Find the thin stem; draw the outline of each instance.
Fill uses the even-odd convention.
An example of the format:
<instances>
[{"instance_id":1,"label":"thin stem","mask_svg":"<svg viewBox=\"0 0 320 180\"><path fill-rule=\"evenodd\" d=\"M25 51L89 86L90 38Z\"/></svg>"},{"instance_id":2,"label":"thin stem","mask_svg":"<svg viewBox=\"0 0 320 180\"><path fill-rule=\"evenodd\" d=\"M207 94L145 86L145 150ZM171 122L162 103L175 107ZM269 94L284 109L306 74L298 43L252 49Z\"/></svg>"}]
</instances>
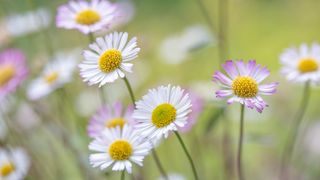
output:
<instances>
[{"instance_id":1,"label":"thin stem","mask_svg":"<svg viewBox=\"0 0 320 180\"><path fill-rule=\"evenodd\" d=\"M91 43L95 41L93 33L90 32L88 35L89 41L89 43Z\"/></svg>"},{"instance_id":2,"label":"thin stem","mask_svg":"<svg viewBox=\"0 0 320 180\"><path fill-rule=\"evenodd\" d=\"M154 160L155 161L157 166L159 170L161 175L167 179L168 179L167 173L165 171L155 150L153 149L152 148L152 153ZM130 95L131 100L134 106L134 108L136 108L135 103L135 97L131 86L127 78L125 76L123 79L125 83L127 88Z\"/></svg>"},{"instance_id":3,"label":"thin stem","mask_svg":"<svg viewBox=\"0 0 320 180\"><path fill-rule=\"evenodd\" d=\"M131 100L135 108L135 99L133 91L131 86L127 78L125 76L123 79L126 85L130 95Z\"/></svg>"},{"instance_id":4,"label":"thin stem","mask_svg":"<svg viewBox=\"0 0 320 180\"><path fill-rule=\"evenodd\" d=\"M168 176L165 171L156 152L154 148L152 148L152 155L160 172L161 176L163 177L167 180L168 180Z\"/></svg>"},{"instance_id":5,"label":"thin stem","mask_svg":"<svg viewBox=\"0 0 320 180\"><path fill-rule=\"evenodd\" d=\"M219 21L218 19L219 27L218 31L219 45L218 43L219 51L219 60L221 65L226 59L228 54L228 38L227 40L228 34L228 12L228 0L219 0L219 12L218 10L219 16Z\"/></svg>"},{"instance_id":6,"label":"thin stem","mask_svg":"<svg viewBox=\"0 0 320 180\"><path fill-rule=\"evenodd\" d=\"M104 91L103 87L100 87L99 90L99 96L101 101L101 105L103 106L106 105L107 102L106 97L104 93Z\"/></svg>"},{"instance_id":7,"label":"thin stem","mask_svg":"<svg viewBox=\"0 0 320 180\"><path fill-rule=\"evenodd\" d=\"M192 168L193 173L194 177L195 180L198 180L199 179L197 173L195 166L190 154L189 153L181 137L177 131L174 131L174 132L176 135L186 155Z\"/></svg>"},{"instance_id":8,"label":"thin stem","mask_svg":"<svg viewBox=\"0 0 320 180\"><path fill-rule=\"evenodd\" d=\"M228 26L229 22L228 13L229 15L228 6L228 0L219 0L218 3L218 41L218 61L221 65L228 57ZM223 111L222 114L221 118L224 118L223 123L222 147L223 152L224 170L224 179L228 180L233 178L234 171L233 160L233 153L232 155L233 148L230 136L230 120L224 115ZM219 65L220 69L221 71L221 66Z\"/></svg>"},{"instance_id":9,"label":"thin stem","mask_svg":"<svg viewBox=\"0 0 320 180\"><path fill-rule=\"evenodd\" d=\"M237 162L237 167L239 180L243 180L245 179L243 174L242 167L242 153L243 139L244 123L244 105L241 105L241 109L240 122L240 131L238 147Z\"/></svg>"},{"instance_id":10,"label":"thin stem","mask_svg":"<svg viewBox=\"0 0 320 180\"><path fill-rule=\"evenodd\" d=\"M205 19L207 23L210 27L213 32L215 32L215 27L213 23L213 21L210 16L209 12L207 10L205 5L202 0L196 0L199 8L200 8L201 13L202 11L203 16Z\"/></svg>"},{"instance_id":11,"label":"thin stem","mask_svg":"<svg viewBox=\"0 0 320 180\"><path fill-rule=\"evenodd\" d=\"M295 143L298 135L300 126L308 105L309 104L310 96L310 81L307 81L305 84L302 97L299 108L295 116L294 115L295 118L293 123L293 127L289 129L290 133L288 135L288 139L283 152L280 171L280 179L287 179L286 174L286 167L289 163L292 157L293 152L295 147Z\"/></svg>"},{"instance_id":12,"label":"thin stem","mask_svg":"<svg viewBox=\"0 0 320 180\"><path fill-rule=\"evenodd\" d=\"M125 171L124 169L121 173L121 180L125 180Z\"/></svg>"},{"instance_id":13,"label":"thin stem","mask_svg":"<svg viewBox=\"0 0 320 180\"><path fill-rule=\"evenodd\" d=\"M50 37L49 29L51 28L42 27L41 31L44 41L45 46L46 48L47 54L50 56L52 56L54 52L53 43L52 45L53 41L53 40L51 36ZM36 5L34 1L34 0L30 0L28 1L30 6L31 12L35 7L36 9ZM45 25L43 24L45 23L43 18L39 15L36 17L37 19L41 24L41 25Z\"/></svg>"}]
</instances>

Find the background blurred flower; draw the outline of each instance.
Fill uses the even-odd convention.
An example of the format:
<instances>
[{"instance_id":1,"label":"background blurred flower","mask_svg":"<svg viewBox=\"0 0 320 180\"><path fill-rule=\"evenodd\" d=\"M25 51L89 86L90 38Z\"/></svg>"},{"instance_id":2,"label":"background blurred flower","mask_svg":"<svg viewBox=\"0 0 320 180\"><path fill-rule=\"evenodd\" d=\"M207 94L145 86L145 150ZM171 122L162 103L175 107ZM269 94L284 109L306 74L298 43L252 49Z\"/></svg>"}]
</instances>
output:
<instances>
[{"instance_id":1,"label":"background blurred flower","mask_svg":"<svg viewBox=\"0 0 320 180\"><path fill-rule=\"evenodd\" d=\"M123 107L121 103L119 102L111 106L106 106L101 108L91 119L88 125L88 133L90 137L95 137L99 135L105 128L114 128L118 126L122 127L126 124L130 125L132 126L134 122L132 116L133 112L133 108L132 106L126 107L128 108L124 111L123 112Z\"/></svg>"},{"instance_id":2,"label":"background blurred flower","mask_svg":"<svg viewBox=\"0 0 320 180\"><path fill-rule=\"evenodd\" d=\"M165 39L162 43L160 49L160 56L163 61L169 64L178 64L182 62L187 58L189 54L199 49L206 47L207 45L215 43L210 31L204 26L200 25L195 25L187 28L180 34L171 36Z\"/></svg>"},{"instance_id":3,"label":"background blurred flower","mask_svg":"<svg viewBox=\"0 0 320 180\"><path fill-rule=\"evenodd\" d=\"M137 57L140 50L137 46L137 37L132 38L127 44L128 37L128 33L119 32L115 32L111 33L104 38L100 37L96 39L96 42L89 45L91 50L85 50L83 54L85 59L79 66L80 70L80 74L84 79L84 81L89 83L89 85L98 84L99 82L99 87L103 86L104 84L113 82L120 77L122 78L126 76L123 71L132 72L132 68L133 64L128 63Z\"/></svg>"},{"instance_id":4,"label":"background blurred flower","mask_svg":"<svg viewBox=\"0 0 320 180\"><path fill-rule=\"evenodd\" d=\"M168 173L168 178L162 177L161 177L157 180L186 180L186 179L183 175L175 173L170 173L169 175Z\"/></svg>"},{"instance_id":5,"label":"background blurred flower","mask_svg":"<svg viewBox=\"0 0 320 180\"><path fill-rule=\"evenodd\" d=\"M191 112L188 116L187 122L185 126L181 127L178 128L180 132L185 132L183 133L190 131L197 121L201 112L203 111L204 105L204 100L198 96L198 95L193 92L192 92L189 90L187 90L188 95L189 94L192 106L191 108Z\"/></svg>"},{"instance_id":6,"label":"background blurred flower","mask_svg":"<svg viewBox=\"0 0 320 180\"><path fill-rule=\"evenodd\" d=\"M8 49L0 53L0 99L4 98L6 95L16 90L16 89L22 82L26 77L28 72L25 62L25 55L20 50L16 49Z\"/></svg>"},{"instance_id":7,"label":"background blurred flower","mask_svg":"<svg viewBox=\"0 0 320 180\"><path fill-rule=\"evenodd\" d=\"M108 27L112 23L115 16L116 11L117 7L106 0L91 0L90 2L84 1L69 1L69 3L65 5L60 6L57 11L56 23L57 27L69 29L77 29L83 33L86 34L98 31Z\"/></svg>"},{"instance_id":8,"label":"background blurred flower","mask_svg":"<svg viewBox=\"0 0 320 180\"><path fill-rule=\"evenodd\" d=\"M30 165L30 161L28 156L24 150L19 148L16 148L7 150L3 149L0 149L0 179L11 180L17 180L24 179L28 172Z\"/></svg>"},{"instance_id":9,"label":"background blurred flower","mask_svg":"<svg viewBox=\"0 0 320 180\"><path fill-rule=\"evenodd\" d=\"M108 26L109 29L103 30L100 32L99 30L98 34L105 34L107 30L108 31L117 29L125 25L130 22L133 18L135 14L135 8L133 3L132 0L123 0L115 2L115 5L117 8L114 14L115 18L114 18L112 23Z\"/></svg>"},{"instance_id":10,"label":"background blurred flower","mask_svg":"<svg viewBox=\"0 0 320 180\"><path fill-rule=\"evenodd\" d=\"M173 86L170 85L166 86L161 86L156 89L151 89L148 94L143 96L142 100L136 102L136 108L133 116L137 123L135 126L142 136L152 139L156 137L156 138L160 139L164 135L166 139L170 131L177 131L179 127L184 127L187 123L188 115L191 111L191 101L188 94L184 93L184 91L178 86Z\"/></svg>"},{"instance_id":11,"label":"background blurred flower","mask_svg":"<svg viewBox=\"0 0 320 180\"><path fill-rule=\"evenodd\" d=\"M304 144L307 151L308 152L315 156L320 156L320 146L319 142L320 134L320 122L318 121L319 122L315 122L309 125L309 127L307 128L304 140Z\"/></svg>"},{"instance_id":12,"label":"background blurred flower","mask_svg":"<svg viewBox=\"0 0 320 180\"><path fill-rule=\"evenodd\" d=\"M53 58L53 61L48 63L44 69L41 75L33 81L31 83L29 87L28 88L27 95L30 100L36 100L45 96L49 94L58 88L71 81L76 64L76 57L73 53L68 54L64 54L60 53Z\"/></svg>"},{"instance_id":13,"label":"background blurred flower","mask_svg":"<svg viewBox=\"0 0 320 180\"><path fill-rule=\"evenodd\" d=\"M16 112L15 113L15 117L17 125L23 130L24 130L28 131L33 129L35 126L39 125L40 121L41 121L39 116L36 114L32 108L29 103L25 102L21 102Z\"/></svg>"},{"instance_id":14,"label":"background blurred flower","mask_svg":"<svg viewBox=\"0 0 320 180\"><path fill-rule=\"evenodd\" d=\"M4 30L9 36L18 37L30 34L31 33L39 31L49 26L51 22L51 16L52 16L49 10L45 8L39 8L39 9L22 14L14 14L7 17L3 20L3 26L1 26Z\"/></svg>"},{"instance_id":15,"label":"background blurred flower","mask_svg":"<svg viewBox=\"0 0 320 180\"><path fill-rule=\"evenodd\" d=\"M101 170L105 169L112 165L113 165L112 171L120 171L125 170L129 173L133 172L132 171L132 162L142 166L142 162L144 158L149 152L151 148L151 144L147 141L140 141L139 135L132 127L125 125L122 129L119 127L109 129L107 128L102 132L101 136L99 136L89 145L89 149L93 151L97 151L99 153L94 153L90 155L90 163L95 167L101 166L100 167Z\"/></svg>"},{"instance_id":16,"label":"background blurred flower","mask_svg":"<svg viewBox=\"0 0 320 180\"><path fill-rule=\"evenodd\" d=\"M222 87L227 89L216 91L216 98L224 98L229 96L233 96L228 99L227 103L231 105L234 101L244 105L249 108L254 108L261 113L266 106L267 108L267 103L262 99L260 95L271 95L275 93L278 83L272 83L261 85L259 84L271 73L268 69L257 64L255 60L250 60L247 64L243 60L232 62L234 61L230 60L225 62L222 66L226 72L228 76L226 76L222 73L218 71L214 73L213 77L215 82L219 83Z\"/></svg>"},{"instance_id":17,"label":"background blurred flower","mask_svg":"<svg viewBox=\"0 0 320 180\"><path fill-rule=\"evenodd\" d=\"M294 48L294 47L286 49L281 55L280 57L281 63L283 66L281 70L282 73L286 75L286 76L289 81L302 82L311 81L314 83L319 83L320 79L320 45L315 43L309 47L305 44L301 44L299 48Z\"/></svg>"}]
</instances>

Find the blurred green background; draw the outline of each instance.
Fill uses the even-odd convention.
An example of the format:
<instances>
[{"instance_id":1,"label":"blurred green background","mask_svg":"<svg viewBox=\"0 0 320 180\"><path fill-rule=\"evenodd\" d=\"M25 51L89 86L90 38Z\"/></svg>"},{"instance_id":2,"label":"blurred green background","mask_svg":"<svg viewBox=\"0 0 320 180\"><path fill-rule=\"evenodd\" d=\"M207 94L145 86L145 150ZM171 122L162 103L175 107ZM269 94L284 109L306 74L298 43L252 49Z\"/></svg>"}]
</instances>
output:
<instances>
[{"instance_id":1,"label":"blurred green background","mask_svg":"<svg viewBox=\"0 0 320 180\"><path fill-rule=\"evenodd\" d=\"M302 86L287 82L280 73L279 55L285 48L303 43L319 42L320 34L320 0L229 0L228 45L229 52L228 59L256 59L258 63L268 66L271 71L271 76L266 80L280 82L277 95L265 98L271 105L261 114L247 109L245 129L244 164L245 173L248 179L270 180L277 178L280 158L287 133L302 94ZM214 71L219 69L218 45L212 45L188 54L188 60L176 65L165 64L159 55L159 49L163 40L174 34L181 33L185 28L197 24L207 25L196 0L137 0L132 2L135 8L135 15L130 22L116 29L118 31L127 31L131 37L137 36L141 52L136 62L134 71L141 70L127 76L134 78L135 74L146 74L145 81L134 89L138 100L150 88L169 83L181 85L192 89L195 83L200 82L211 83L211 77ZM225 117L217 120L213 118L223 102L215 100L212 82L212 97L208 99L204 110L193 130L183 136L195 160L201 179L225 179L222 147L223 121L229 120L227 125L231 132L231 151L234 157L237 144L239 114L240 106L235 104L227 108ZM56 51L77 48L83 49L88 47L88 38L76 30L56 29L54 20L57 6L68 2L65 0L1 0L1 18L14 14L20 14L40 8L48 8L52 15L51 26L43 31L16 38L11 38L9 43L2 45L1 49L12 47L20 48L27 54L29 67L32 72L29 80L38 75L46 61L45 57L49 56L48 45ZM48 130L41 125L28 132L20 132L10 139L10 143L24 145L32 157L32 167L27 179L87 179L81 171L78 156L71 150L64 145L63 136L60 132L53 129ZM68 94L68 102L57 100L67 109L63 121L71 121L77 125L65 134L75 143L75 148L86 163L89 139L86 135L86 126L90 116L84 117L76 114L74 106L81 91L88 89L95 91L96 87L89 87L84 83L76 72L74 81L66 86L63 91ZM320 173L319 156L309 154L303 144L304 135L308 126L319 120L319 103L320 97L318 88L314 87L311 100L304 123L302 132L295 153L293 164L297 179L320 179ZM167 171L182 174L191 179L192 173L176 137L170 137L161 143L157 151ZM56 111L54 104L62 92L58 91L36 103L35 107L48 103L47 117L42 117L42 121L50 123L51 119L59 118L59 111ZM202 0L215 26L213 36L217 38L218 18L218 0ZM147 179L155 179L160 176L150 155L144 163L143 173ZM106 179L101 171L92 169L88 166L89 175L95 179ZM106 86L105 90L107 94L118 87L125 88L124 83L120 82ZM125 90L123 95L119 100L129 103L129 98ZM115 179L119 178L119 173L110 173L107 179ZM24 90L20 91L19 101L24 101ZM216 121L209 131L205 130L212 120ZM140 171L136 168L134 172Z\"/></svg>"}]
</instances>

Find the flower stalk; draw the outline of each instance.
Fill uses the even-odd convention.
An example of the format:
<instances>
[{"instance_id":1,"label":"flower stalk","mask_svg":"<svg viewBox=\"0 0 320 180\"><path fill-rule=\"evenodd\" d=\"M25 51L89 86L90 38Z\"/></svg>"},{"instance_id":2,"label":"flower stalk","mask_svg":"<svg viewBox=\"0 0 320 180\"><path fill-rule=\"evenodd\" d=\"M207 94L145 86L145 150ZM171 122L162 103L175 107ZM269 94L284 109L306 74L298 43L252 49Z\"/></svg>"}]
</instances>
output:
<instances>
[{"instance_id":1,"label":"flower stalk","mask_svg":"<svg viewBox=\"0 0 320 180\"><path fill-rule=\"evenodd\" d=\"M194 174L194 179L197 180L199 179L198 176L195 166L190 154L187 149L180 135L177 131L174 131L174 132L178 139L187 157L192 168L193 176Z\"/></svg>"},{"instance_id":2,"label":"flower stalk","mask_svg":"<svg viewBox=\"0 0 320 180\"><path fill-rule=\"evenodd\" d=\"M242 166L242 156L243 140L244 124L244 106L242 103L241 107L240 120L240 130L238 146L237 157L237 164L238 178L239 180L243 180L245 179L244 176Z\"/></svg>"},{"instance_id":3,"label":"flower stalk","mask_svg":"<svg viewBox=\"0 0 320 180\"><path fill-rule=\"evenodd\" d=\"M163 167L162 163L161 163L159 158L155 150L153 148L151 152L153 157L153 158L156 163L156 164L161 175L163 177L166 179L168 179L168 176L166 172ZM134 106L134 108L136 108L135 101L135 97L131 86L130 83L126 77L123 78L123 79L125 83L127 88L132 102Z\"/></svg>"},{"instance_id":4,"label":"flower stalk","mask_svg":"<svg viewBox=\"0 0 320 180\"><path fill-rule=\"evenodd\" d=\"M288 179L286 169L286 167L290 162L294 151L295 145L296 140L298 135L302 120L304 116L309 103L310 97L310 81L307 81L304 87L302 99L300 103L299 109L296 114L293 122L293 126L290 130L283 153L281 162L280 173L280 179Z\"/></svg>"}]
</instances>

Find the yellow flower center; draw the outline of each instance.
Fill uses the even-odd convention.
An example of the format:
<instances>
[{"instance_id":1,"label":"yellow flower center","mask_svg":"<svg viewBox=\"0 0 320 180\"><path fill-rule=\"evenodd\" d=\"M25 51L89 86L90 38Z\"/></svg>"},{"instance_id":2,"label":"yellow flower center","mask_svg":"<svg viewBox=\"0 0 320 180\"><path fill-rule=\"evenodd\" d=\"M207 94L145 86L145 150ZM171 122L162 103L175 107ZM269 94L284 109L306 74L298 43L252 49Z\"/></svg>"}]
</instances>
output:
<instances>
[{"instance_id":1,"label":"yellow flower center","mask_svg":"<svg viewBox=\"0 0 320 180\"><path fill-rule=\"evenodd\" d=\"M232 83L232 89L235 95L239 97L246 98L251 98L256 96L258 92L258 85L256 81L253 78L245 76L240 76L236 78L235 78Z\"/></svg>"},{"instance_id":2,"label":"yellow flower center","mask_svg":"<svg viewBox=\"0 0 320 180\"><path fill-rule=\"evenodd\" d=\"M76 15L76 22L83 25L91 25L99 21L100 21L101 17L100 14L96 11L89 9L85 10L84 10L80 12Z\"/></svg>"},{"instance_id":3,"label":"yellow flower center","mask_svg":"<svg viewBox=\"0 0 320 180\"><path fill-rule=\"evenodd\" d=\"M13 78L15 74L15 70L13 66L11 65L4 65L0 66L0 87L1 87L6 84Z\"/></svg>"},{"instance_id":4,"label":"yellow flower center","mask_svg":"<svg viewBox=\"0 0 320 180\"><path fill-rule=\"evenodd\" d=\"M44 78L44 80L49 84L51 84L57 80L59 75L57 72L53 72L49 74L47 74Z\"/></svg>"},{"instance_id":5,"label":"yellow flower center","mask_svg":"<svg viewBox=\"0 0 320 180\"><path fill-rule=\"evenodd\" d=\"M114 160L120 160L118 161L124 160L128 160L131 155L133 150L132 146L128 141L124 140L117 140L111 144L109 148L109 153L110 157Z\"/></svg>"},{"instance_id":6,"label":"yellow flower center","mask_svg":"<svg viewBox=\"0 0 320 180\"><path fill-rule=\"evenodd\" d=\"M0 175L3 177L5 177L11 174L15 169L14 165L12 163L8 162L6 163L5 163L1 166L0 167Z\"/></svg>"},{"instance_id":7,"label":"yellow flower center","mask_svg":"<svg viewBox=\"0 0 320 180\"><path fill-rule=\"evenodd\" d=\"M101 71L108 73L113 71L119 67L122 61L122 56L120 51L115 49L111 49L106 51L100 56L99 63L99 67Z\"/></svg>"},{"instance_id":8,"label":"yellow flower center","mask_svg":"<svg viewBox=\"0 0 320 180\"><path fill-rule=\"evenodd\" d=\"M308 58L300 60L299 65L298 63L298 68L301 73L313 72L314 71L318 70L318 64L316 60L311 58Z\"/></svg>"},{"instance_id":9,"label":"yellow flower center","mask_svg":"<svg viewBox=\"0 0 320 180\"><path fill-rule=\"evenodd\" d=\"M152 122L157 128L161 128L166 126L173 122L176 118L176 111L175 107L170 104L166 103L165 103L158 106L153 110L152 115Z\"/></svg>"},{"instance_id":10,"label":"yellow flower center","mask_svg":"<svg viewBox=\"0 0 320 180\"><path fill-rule=\"evenodd\" d=\"M106 122L105 127L110 128L114 128L118 126L120 126L122 129L123 127L126 123L126 120L122 118L115 118L113 119L112 119Z\"/></svg>"}]
</instances>

